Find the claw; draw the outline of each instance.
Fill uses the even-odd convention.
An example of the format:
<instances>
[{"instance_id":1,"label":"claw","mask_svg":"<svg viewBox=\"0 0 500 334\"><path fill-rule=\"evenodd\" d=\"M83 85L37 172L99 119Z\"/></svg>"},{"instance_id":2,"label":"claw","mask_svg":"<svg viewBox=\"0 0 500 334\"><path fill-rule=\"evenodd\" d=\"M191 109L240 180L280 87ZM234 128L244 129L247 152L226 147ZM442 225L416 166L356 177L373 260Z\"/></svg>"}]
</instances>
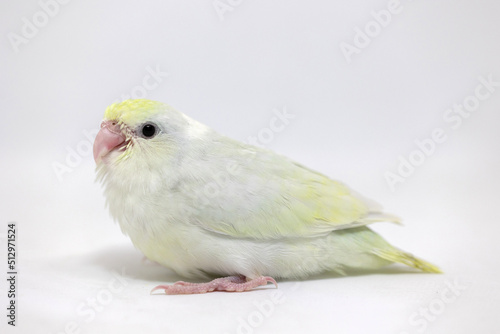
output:
<instances>
[{"instance_id":1,"label":"claw","mask_svg":"<svg viewBox=\"0 0 500 334\"><path fill-rule=\"evenodd\" d=\"M248 291L256 287L266 285L269 283L273 283L277 289L277 282L271 277L263 276L247 281L245 276L228 276L230 277L219 278L207 283L194 283L179 281L171 285L159 285L151 290L151 295L155 291L160 290L164 290L166 294L170 295L181 294L200 294L215 291L238 292Z\"/></svg>"}]
</instances>

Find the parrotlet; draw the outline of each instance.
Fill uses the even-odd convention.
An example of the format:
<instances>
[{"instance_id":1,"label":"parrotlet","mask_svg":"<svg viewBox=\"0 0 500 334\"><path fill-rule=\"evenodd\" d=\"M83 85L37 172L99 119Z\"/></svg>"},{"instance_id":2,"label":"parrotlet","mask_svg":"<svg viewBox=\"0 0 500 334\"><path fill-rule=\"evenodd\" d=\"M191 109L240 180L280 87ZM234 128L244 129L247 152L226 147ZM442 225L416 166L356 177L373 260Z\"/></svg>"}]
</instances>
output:
<instances>
[{"instance_id":1,"label":"parrotlet","mask_svg":"<svg viewBox=\"0 0 500 334\"><path fill-rule=\"evenodd\" d=\"M113 104L106 109L93 149L98 181L102 183L107 204L111 214L136 247L149 259L173 270L183 277L219 277L207 283L190 283L182 281L169 285L160 285L152 290L164 290L166 294L190 294L217 291L245 291L270 283L276 284L278 278L300 279L325 272L344 273L350 269L365 269L372 270L397 262L428 272L440 272L437 267L391 245L366 225L378 222L399 222L398 217L382 212L379 205L353 191L345 185L273 151L243 143L220 134L166 104L145 99L135 99Z\"/></svg>"}]
</instances>

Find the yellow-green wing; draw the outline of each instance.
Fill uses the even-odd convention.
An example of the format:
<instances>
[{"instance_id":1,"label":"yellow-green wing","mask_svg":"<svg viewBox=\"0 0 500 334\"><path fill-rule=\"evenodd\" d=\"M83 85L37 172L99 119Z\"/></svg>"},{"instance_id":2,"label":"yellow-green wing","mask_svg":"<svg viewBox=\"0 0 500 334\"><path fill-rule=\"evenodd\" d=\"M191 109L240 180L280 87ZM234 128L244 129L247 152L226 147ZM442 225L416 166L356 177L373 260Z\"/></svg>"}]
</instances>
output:
<instances>
[{"instance_id":1,"label":"yellow-green wing","mask_svg":"<svg viewBox=\"0 0 500 334\"><path fill-rule=\"evenodd\" d=\"M327 234L335 230L356 227L379 221L398 221L395 217L378 212L372 212L370 206L364 199L352 193L348 187L321 174L307 168L273 152L261 149L254 148L248 149L244 157L233 157L232 163L238 166L237 172L224 175L226 181L217 194L203 204L196 216L195 222L204 228L214 232L242 238L271 239L301 237L312 237ZM216 171L206 171L213 175ZM207 176L207 181L212 178Z\"/></svg>"}]
</instances>

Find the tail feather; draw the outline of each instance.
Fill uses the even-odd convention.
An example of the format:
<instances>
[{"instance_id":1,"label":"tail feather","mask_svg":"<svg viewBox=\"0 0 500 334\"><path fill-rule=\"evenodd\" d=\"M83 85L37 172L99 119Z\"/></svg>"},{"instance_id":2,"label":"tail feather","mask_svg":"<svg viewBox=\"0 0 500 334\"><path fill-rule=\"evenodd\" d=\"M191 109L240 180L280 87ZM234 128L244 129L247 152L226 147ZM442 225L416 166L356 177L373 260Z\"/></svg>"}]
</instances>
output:
<instances>
[{"instance_id":1,"label":"tail feather","mask_svg":"<svg viewBox=\"0 0 500 334\"><path fill-rule=\"evenodd\" d=\"M442 273L442 271L436 266L426 261L413 256L412 254L404 252L400 250L396 249L385 250L381 249L376 249L372 252L378 256L389 261L401 263L420 270L424 272L435 273Z\"/></svg>"}]
</instances>

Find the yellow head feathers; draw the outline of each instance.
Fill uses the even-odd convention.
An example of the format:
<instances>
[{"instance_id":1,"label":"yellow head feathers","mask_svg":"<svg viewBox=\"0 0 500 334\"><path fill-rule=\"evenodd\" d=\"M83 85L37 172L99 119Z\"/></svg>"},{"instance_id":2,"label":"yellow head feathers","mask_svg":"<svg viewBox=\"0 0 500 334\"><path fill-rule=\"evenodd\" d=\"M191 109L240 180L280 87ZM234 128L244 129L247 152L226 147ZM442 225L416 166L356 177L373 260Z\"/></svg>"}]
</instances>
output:
<instances>
[{"instance_id":1,"label":"yellow head feathers","mask_svg":"<svg viewBox=\"0 0 500 334\"><path fill-rule=\"evenodd\" d=\"M105 119L110 120L116 120L122 123L124 123L130 126L140 123L168 107L168 106L160 102L144 99L131 99L118 103L114 103L107 108L104 115Z\"/></svg>"}]
</instances>

